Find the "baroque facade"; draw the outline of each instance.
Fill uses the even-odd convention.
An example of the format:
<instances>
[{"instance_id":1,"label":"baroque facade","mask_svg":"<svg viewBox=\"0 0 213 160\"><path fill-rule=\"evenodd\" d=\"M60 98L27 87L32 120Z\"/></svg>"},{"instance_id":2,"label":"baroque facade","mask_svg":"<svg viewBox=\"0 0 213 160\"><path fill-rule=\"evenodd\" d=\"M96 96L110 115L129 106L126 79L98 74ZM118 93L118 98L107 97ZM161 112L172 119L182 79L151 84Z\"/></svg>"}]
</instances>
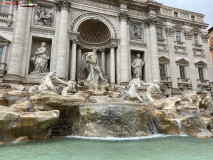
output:
<instances>
[{"instance_id":1,"label":"baroque facade","mask_svg":"<svg viewBox=\"0 0 213 160\"><path fill-rule=\"evenodd\" d=\"M0 7L0 43L1 65L1 78L4 83L15 83L29 85L40 83L42 77L45 72L56 72L57 76L65 80L78 80L79 73L86 68L86 63L82 60L82 56L87 52L95 48L97 49L98 62L108 81L112 84L118 84L125 85L129 83L134 76L132 67L132 63L136 57L140 57L144 63L141 70L142 79L146 82L151 82L158 80L162 82L164 92L168 95L174 94L179 94L190 90L203 89L210 91L210 85L213 80L213 67L208 44L208 38L206 28L209 26L203 21L204 15L180 9L169 7L152 0L36 0L36 7L22 7L19 5L5 5ZM45 53L43 58L36 59L41 52Z\"/></svg>"}]
</instances>

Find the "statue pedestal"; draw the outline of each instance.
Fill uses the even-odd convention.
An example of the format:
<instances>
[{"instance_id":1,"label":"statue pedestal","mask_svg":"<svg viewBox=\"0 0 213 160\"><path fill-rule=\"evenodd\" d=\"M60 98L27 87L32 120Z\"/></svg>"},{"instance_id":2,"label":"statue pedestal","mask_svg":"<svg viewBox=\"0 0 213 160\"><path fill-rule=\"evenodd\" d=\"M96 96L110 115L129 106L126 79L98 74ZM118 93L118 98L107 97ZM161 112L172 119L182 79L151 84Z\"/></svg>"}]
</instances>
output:
<instances>
[{"instance_id":1,"label":"statue pedestal","mask_svg":"<svg viewBox=\"0 0 213 160\"><path fill-rule=\"evenodd\" d=\"M40 84L42 79L45 77L46 73L31 73L31 74L26 76L25 81L26 82L35 83Z\"/></svg>"},{"instance_id":2,"label":"statue pedestal","mask_svg":"<svg viewBox=\"0 0 213 160\"><path fill-rule=\"evenodd\" d=\"M102 96L107 94L109 90L109 84L110 83L106 82L92 83L85 80L86 81L82 82L82 86L79 87L79 91L80 90L84 92L88 92L90 95L95 96Z\"/></svg>"}]
</instances>

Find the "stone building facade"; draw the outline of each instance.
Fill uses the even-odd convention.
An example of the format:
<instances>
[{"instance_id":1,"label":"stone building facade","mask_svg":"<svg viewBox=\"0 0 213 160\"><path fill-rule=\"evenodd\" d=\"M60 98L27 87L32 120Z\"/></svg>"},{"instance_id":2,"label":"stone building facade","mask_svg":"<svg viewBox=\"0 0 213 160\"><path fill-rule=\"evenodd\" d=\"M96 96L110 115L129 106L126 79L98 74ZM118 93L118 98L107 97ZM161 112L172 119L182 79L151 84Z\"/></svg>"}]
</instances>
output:
<instances>
[{"instance_id":1,"label":"stone building facade","mask_svg":"<svg viewBox=\"0 0 213 160\"><path fill-rule=\"evenodd\" d=\"M1 64L1 77L4 83L15 83L29 85L39 83L43 74L33 74L34 66L32 62L32 58L42 42L46 42L46 48L49 55L47 71L51 71L56 72L57 76L63 79L77 80L79 73L87 66L82 60L82 55L95 47L98 49L98 61L110 84L120 84L125 85L129 83L132 78L131 64L135 57L140 53L145 64L142 70L143 80L147 82L152 82L157 79L162 82L164 90L168 95L173 94L177 94L191 90L200 89L204 89L210 91L210 84L213 80L213 67L208 44L208 38L206 28L209 26L203 21L204 15L180 9L169 7L152 0L51 0L36 0L36 7L21 7L21 5L5 5L0 7L0 42Z\"/></svg>"},{"instance_id":2,"label":"stone building facade","mask_svg":"<svg viewBox=\"0 0 213 160\"><path fill-rule=\"evenodd\" d=\"M211 50L212 62L213 60L213 27L208 30L209 38L210 52Z\"/></svg>"}]
</instances>

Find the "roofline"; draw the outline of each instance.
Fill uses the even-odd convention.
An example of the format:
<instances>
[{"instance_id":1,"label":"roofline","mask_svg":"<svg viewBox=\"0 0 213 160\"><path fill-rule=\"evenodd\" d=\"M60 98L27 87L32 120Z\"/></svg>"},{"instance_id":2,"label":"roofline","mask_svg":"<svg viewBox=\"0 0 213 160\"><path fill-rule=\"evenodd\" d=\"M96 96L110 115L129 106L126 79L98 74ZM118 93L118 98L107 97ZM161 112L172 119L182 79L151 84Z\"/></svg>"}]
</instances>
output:
<instances>
[{"instance_id":1,"label":"roofline","mask_svg":"<svg viewBox=\"0 0 213 160\"><path fill-rule=\"evenodd\" d=\"M171 9L175 9L181 11L185 11L189 13L197 14L201 16L204 16L205 18L205 15L201 13L191 11L182 9L169 6L163 4L162 8L163 7L167 7Z\"/></svg>"}]
</instances>

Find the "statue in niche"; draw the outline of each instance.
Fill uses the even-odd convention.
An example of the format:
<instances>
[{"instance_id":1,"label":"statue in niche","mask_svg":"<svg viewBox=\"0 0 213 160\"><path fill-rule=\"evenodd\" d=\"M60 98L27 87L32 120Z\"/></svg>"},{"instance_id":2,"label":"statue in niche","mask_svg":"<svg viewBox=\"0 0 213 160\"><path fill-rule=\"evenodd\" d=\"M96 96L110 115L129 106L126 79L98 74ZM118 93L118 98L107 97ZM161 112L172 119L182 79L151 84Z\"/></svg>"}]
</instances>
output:
<instances>
[{"instance_id":1,"label":"statue in niche","mask_svg":"<svg viewBox=\"0 0 213 160\"><path fill-rule=\"evenodd\" d=\"M87 78L87 82L96 83L100 82L99 81L99 78L101 78L101 81L106 82L106 79L104 77L100 67L98 63L97 50L98 49L93 49L93 52L88 52L83 55L82 60L86 61L87 69L89 73L88 77Z\"/></svg>"},{"instance_id":2,"label":"statue in niche","mask_svg":"<svg viewBox=\"0 0 213 160\"><path fill-rule=\"evenodd\" d=\"M36 13L37 17L36 22L41 25L45 25L52 26L53 20L53 14L50 12L46 12L44 9L44 7L38 6L36 10Z\"/></svg>"},{"instance_id":3,"label":"statue in niche","mask_svg":"<svg viewBox=\"0 0 213 160\"><path fill-rule=\"evenodd\" d=\"M137 58L134 59L131 65L132 66L132 70L133 76L134 78L138 78L142 79L142 68L144 67L145 63L142 59L141 56L141 54L137 54Z\"/></svg>"},{"instance_id":4,"label":"statue in niche","mask_svg":"<svg viewBox=\"0 0 213 160\"><path fill-rule=\"evenodd\" d=\"M38 48L34 55L31 59L31 60L34 64L35 67L33 72L31 73L44 73L48 72L48 61L50 58L50 56L45 46L47 45L45 44L47 43L43 42L41 43L41 47Z\"/></svg>"}]
</instances>

